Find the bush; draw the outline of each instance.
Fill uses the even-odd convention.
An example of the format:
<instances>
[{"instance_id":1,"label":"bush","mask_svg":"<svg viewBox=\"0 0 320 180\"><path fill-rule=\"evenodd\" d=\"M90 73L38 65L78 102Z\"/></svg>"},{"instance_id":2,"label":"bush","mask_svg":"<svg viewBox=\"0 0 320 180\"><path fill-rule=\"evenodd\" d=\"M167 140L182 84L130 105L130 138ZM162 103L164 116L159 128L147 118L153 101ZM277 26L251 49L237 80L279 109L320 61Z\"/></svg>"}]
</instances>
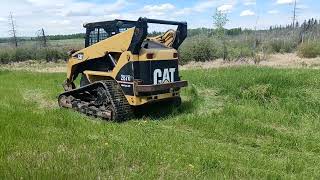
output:
<instances>
[{"instance_id":1,"label":"bush","mask_svg":"<svg viewBox=\"0 0 320 180\"><path fill-rule=\"evenodd\" d=\"M5 52L1 51L0 54L0 64L6 64L10 62L11 56L10 57L11 53L4 51Z\"/></svg>"},{"instance_id":2,"label":"bush","mask_svg":"<svg viewBox=\"0 0 320 180\"><path fill-rule=\"evenodd\" d=\"M182 45L179 50L180 51L180 55L181 63L184 64L191 61L198 61L205 62L203 61L213 60L221 56L219 54L219 50L221 53L221 47L219 47L217 43L214 40L204 36L196 36L198 37L193 37L186 40Z\"/></svg>"},{"instance_id":3,"label":"bush","mask_svg":"<svg viewBox=\"0 0 320 180\"><path fill-rule=\"evenodd\" d=\"M248 57L252 57L251 58L254 56L254 52L249 46L243 45L232 45L234 46L229 46L228 51L228 55L227 59L230 61L240 61Z\"/></svg>"},{"instance_id":4,"label":"bush","mask_svg":"<svg viewBox=\"0 0 320 180\"><path fill-rule=\"evenodd\" d=\"M34 48L36 49L28 48L7 48L0 50L0 62L1 64L5 64L13 62L20 62L30 60L38 60L40 61L45 60L48 62L54 61L55 62L62 59L66 59L67 58L67 54L64 50L60 49L50 48Z\"/></svg>"},{"instance_id":5,"label":"bush","mask_svg":"<svg viewBox=\"0 0 320 180\"><path fill-rule=\"evenodd\" d=\"M291 40L273 40L266 42L267 44L268 51L269 51L273 53L289 53L293 52L296 48L297 47L296 43L295 43Z\"/></svg>"},{"instance_id":6,"label":"bush","mask_svg":"<svg viewBox=\"0 0 320 180\"><path fill-rule=\"evenodd\" d=\"M219 58L223 58L223 47L222 42L212 37L208 37L203 35L204 36L199 36L188 38L182 45L179 50L180 52L180 63L183 64L187 63L191 61L200 61L200 62L218 59ZM250 40L244 41L239 41L237 40L233 41L227 40L226 44L227 48L227 61L235 61L242 60L248 57L252 58L254 56L254 52L252 49L252 44L253 44Z\"/></svg>"},{"instance_id":7,"label":"bush","mask_svg":"<svg viewBox=\"0 0 320 180\"><path fill-rule=\"evenodd\" d=\"M299 46L298 49L298 55L299 57L308 58L314 58L318 56L320 56L320 43L318 42L308 42L310 43L305 43Z\"/></svg>"}]
</instances>

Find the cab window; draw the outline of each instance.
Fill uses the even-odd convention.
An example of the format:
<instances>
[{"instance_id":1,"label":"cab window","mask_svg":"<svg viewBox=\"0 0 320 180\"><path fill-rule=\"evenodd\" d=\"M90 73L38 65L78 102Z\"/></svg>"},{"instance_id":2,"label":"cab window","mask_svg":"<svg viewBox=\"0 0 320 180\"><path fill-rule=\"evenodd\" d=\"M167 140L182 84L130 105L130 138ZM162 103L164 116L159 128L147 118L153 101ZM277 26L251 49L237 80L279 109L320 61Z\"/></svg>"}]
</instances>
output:
<instances>
[{"instance_id":1,"label":"cab window","mask_svg":"<svg viewBox=\"0 0 320 180\"><path fill-rule=\"evenodd\" d=\"M109 37L110 37L109 33L108 33L102 28L96 28L90 32L89 37L89 45L92 45Z\"/></svg>"}]
</instances>

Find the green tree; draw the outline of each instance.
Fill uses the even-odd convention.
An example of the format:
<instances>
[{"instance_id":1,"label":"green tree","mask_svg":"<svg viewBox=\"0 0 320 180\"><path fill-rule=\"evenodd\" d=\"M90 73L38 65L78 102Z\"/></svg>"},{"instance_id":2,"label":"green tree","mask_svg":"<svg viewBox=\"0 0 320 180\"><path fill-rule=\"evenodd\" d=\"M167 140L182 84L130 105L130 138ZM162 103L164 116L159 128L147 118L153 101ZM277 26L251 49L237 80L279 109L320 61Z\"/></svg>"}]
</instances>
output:
<instances>
[{"instance_id":1,"label":"green tree","mask_svg":"<svg viewBox=\"0 0 320 180\"><path fill-rule=\"evenodd\" d=\"M216 35L218 39L220 39L223 45L223 60L226 60L228 56L228 54L226 42L226 35L225 26L229 20L228 21L227 15L226 13L217 9L213 17L213 23L216 29L215 31L216 31L215 35Z\"/></svg>"}]
</instances>

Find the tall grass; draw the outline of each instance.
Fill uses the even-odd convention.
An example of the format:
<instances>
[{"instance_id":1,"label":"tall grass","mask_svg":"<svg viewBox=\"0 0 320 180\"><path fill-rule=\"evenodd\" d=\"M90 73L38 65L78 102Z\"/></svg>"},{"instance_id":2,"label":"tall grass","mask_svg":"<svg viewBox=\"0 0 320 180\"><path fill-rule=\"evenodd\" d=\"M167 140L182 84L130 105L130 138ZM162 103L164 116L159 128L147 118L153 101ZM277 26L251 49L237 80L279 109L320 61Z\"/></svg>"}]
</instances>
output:
<instances>
[{"instance_id":1,"label":"tall grass","mask_svg":"<svg viewBox=\"0 0 320 180\"><path fill-rule=\"evenodd\" d=\"M268 51L272 53L290 53L295 51L297 47L297 42L294 42L294 40L286 39L276 39L272 40L269 40L265 42L264 46L266 46Z\"/></svg>"},{"instance_id":2,"label":"tall grass","mask_svg":"<svg viewBox=\"0 0 320 180\"><path fill-rule=\"evenodd\" d=\"M319 70L297 69L248 68L234 68L182 71L181 74L192 86L182 91L183 103L181 107L158 117L151 115L119 124L94 119L69 110L57 108L56 96L62 91L61 83L66 75L57 73L44 73L0 71L0 92L3 96L0 100L0 138L0 179L53 179L210 179L319 179L320 163L320 120ZM161 112L166 106L160 106L154 112Z\"/></svg>"},{"instance_id":3,"label":"tall grass","mask_svg":"<svg viewBox=\"0 0 320 180\"><path fill-rule=\"evenodd\" d=\"M318 56L320 56L320 42L318 41L311 41L313 42L308 42L303 44L299 46L298 50L298 54L300 57L309 58L314 58Z\"/></svg>"}]
</instances>

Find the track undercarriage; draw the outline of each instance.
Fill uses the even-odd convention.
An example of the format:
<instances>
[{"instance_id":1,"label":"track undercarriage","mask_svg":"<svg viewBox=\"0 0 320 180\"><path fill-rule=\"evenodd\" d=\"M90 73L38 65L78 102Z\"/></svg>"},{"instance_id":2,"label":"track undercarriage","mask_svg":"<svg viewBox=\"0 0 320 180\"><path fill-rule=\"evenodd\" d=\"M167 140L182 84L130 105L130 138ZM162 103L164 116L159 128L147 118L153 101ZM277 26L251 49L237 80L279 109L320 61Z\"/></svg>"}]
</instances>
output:
<instances>
[{"instance_id":1,"label":"track undercarriage","mask_svg":"<svg viewBox=\"0 0 320 180\"><path fill-rule=\"evenodd\" d=\"M99 117L108 120L124 121L133 117L133 111L131 107L128 103L119 85L116 81L112 80L107 80L105 81L99 81L83 87L65 92L60 95L58 99L59 105L61 107L73 109L82 113L95 117Z\"/></svg>"}]
</instances>

